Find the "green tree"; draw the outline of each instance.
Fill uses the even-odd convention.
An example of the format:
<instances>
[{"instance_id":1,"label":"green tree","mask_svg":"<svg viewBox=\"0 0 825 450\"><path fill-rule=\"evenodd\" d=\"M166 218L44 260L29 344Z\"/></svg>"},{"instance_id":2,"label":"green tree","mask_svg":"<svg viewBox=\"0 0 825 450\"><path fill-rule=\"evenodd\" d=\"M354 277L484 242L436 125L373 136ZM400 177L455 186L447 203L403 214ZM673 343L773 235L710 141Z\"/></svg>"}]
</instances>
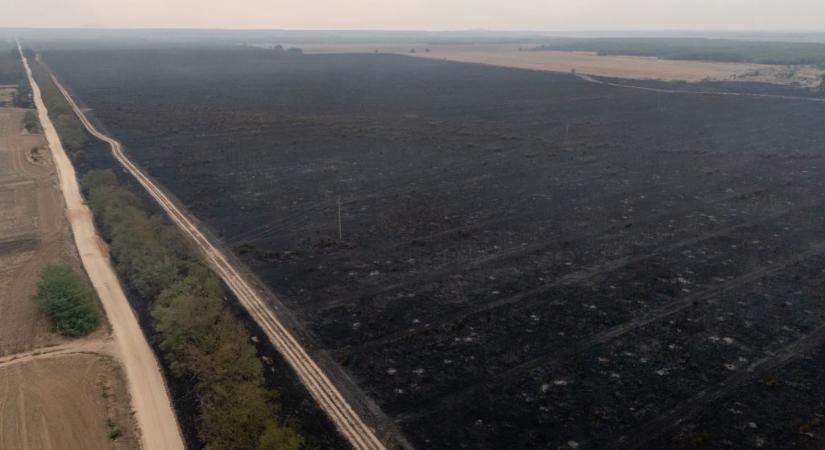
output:
<instances>
[{"instance_id":1,"label":"green tree","mask_svg":"<svg viewBox=\"0 0 825 450\"><path fill-rule=\"evenodd\" d=\"M27 111L24 116L23 124L26 130L30 133L37 133L40 131L41 127L38 117L36 113L32 111Z\"/></svg>"},{"instance_id":2,"label":"green tree","mask_svg":"<svg viewBox=\"0 0 825 450\"><path fill-rule=\"evenodd\" d=\"M35 303L52 319L55 330L61 334L74 337L88 334L100 324L100 313L98 299L94 289L67 266L63 265L54 265L48 267L42 272L37 293L34 298Z\"/></svg>"}]
</instances>

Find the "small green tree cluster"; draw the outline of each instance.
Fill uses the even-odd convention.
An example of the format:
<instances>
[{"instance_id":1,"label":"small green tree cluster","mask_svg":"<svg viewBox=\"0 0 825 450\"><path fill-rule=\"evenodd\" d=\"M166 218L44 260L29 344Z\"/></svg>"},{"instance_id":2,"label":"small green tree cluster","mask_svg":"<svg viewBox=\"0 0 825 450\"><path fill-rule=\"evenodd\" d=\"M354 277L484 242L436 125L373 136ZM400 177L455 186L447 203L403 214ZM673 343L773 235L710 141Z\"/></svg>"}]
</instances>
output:
<instances>
[{"instance_id":1,"label":"small green tree cluster","mask_svg":"<svg viewBox=\"0 0 825 450\"><path fill-rule=\"evenodd\" d=\"M26 130L30 133L37 133L40 131L41 127L37 114L33 111L27 111L24 116L23 121L23 125Z\"/></svg>"},{"instance_id":2,"label":"small green tree cluster","mask_svg":"<svg viewBox=\"0 0 825 450\"><path fill-rule=\"evenodd\" d=\"M34 301L52 320L56 331L63 335L75 337L85 335L97 328L100 322L100 316L99 301L93 288L66 265L54 265L46 268L41 275Z\"/></svg>"},{"instance_id":3,"label":"small green tree cluster","mask_svg":"<svg viewBox=\"0 0 825 450\"><path fill-rule=\"evenodd\" d=\"M150 217L143 211L137 198L118 184L116 176L110 171L90 171L82 180L83 188L103 234L111 243L113 260L119 273L132 288L145 298L153 300L151 311L153 326L157 333L159 346L174 375L178 377L193 380L198 402L197 432L207 450L297 450L305 447L304 440L294 427L279 420L280 409L276 396L267 391L264 385L263 367L250 340L250 335L241 322L224 305L225 292L223 284L199 259L196 252L188 246L175 229L157 217Z\"/></svg>"}]
</instances>

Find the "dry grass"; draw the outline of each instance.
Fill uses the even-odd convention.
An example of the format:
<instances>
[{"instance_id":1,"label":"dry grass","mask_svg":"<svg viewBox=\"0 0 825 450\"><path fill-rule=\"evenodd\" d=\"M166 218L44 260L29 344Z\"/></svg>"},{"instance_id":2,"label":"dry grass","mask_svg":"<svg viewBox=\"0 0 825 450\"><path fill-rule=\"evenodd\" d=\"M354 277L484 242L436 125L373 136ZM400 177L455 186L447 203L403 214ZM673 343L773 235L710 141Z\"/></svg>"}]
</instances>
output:
<instances>
[{"instance_id":1,"label":"dry grass","mask_svg":"<svg viewBox=\"0 0 825 450\"><path fill-rule=\"evenodd\" d=\"M129 404L123 378L115 363L109 358L96 355L69 355L21 362L0 367L0 448L22 450L67 449L101 450L106 449L138 449L131 412L124 406Z\"/></svg>"},{"instance_id":2,"label":"dry grass","mask_svg":"<svg viewBox=\"0 0 825 450\"><path fill-rule=\"evenodd\" d=\"M662 60L652 57L618 56L600 56L594 53L550 51L520 51L520 49L530 49L531 45L506 44L498 45L434 45L418 44L409 46L389 45L300 45L306 53L382 53L403 54L421 57L526 69L559 72L575 71L582 74L632 79L655 79L671 81L678 80L693 82L705 80L725 80L756 81L783 84L797 82L805 86L817 86L824 72L812 66L798 66L794 67L752 64L696 61Z\"/></svg>"}]
</instances>

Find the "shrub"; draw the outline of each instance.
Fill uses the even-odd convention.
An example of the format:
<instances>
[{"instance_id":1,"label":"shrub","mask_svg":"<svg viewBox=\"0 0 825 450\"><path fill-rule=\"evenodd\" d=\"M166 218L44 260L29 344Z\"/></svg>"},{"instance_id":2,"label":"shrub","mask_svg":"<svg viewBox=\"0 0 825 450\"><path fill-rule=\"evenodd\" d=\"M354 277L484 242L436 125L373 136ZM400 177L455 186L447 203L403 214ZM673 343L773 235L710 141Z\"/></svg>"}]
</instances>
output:
<instances>
[{"instance_id":1,"label":"shrub","mask_svg":"<svg viewBox=\"0 0 825 450\"><path fill-rule=\"evenodd\" d=\"M25 128L28 132L33 134L39 132L41 128L40 123L38 117L36 113L32 111L27 111L24 116L23 123Z\"/></svg>"},{"instance_id":2,"label":"shrub","mask_svg":"<svg viewBox=\"0 0 825 450\"><path fill-rule=\"evenodd\" d=\"M98 299L92 287L65 265L54 265L46 268L41 275L37 293L34 299L39 308L45 312L52 320L56 331L63 335L75 337L85 335L94 330L100 324L100 313Z\"/></svg>"}]
</instances>

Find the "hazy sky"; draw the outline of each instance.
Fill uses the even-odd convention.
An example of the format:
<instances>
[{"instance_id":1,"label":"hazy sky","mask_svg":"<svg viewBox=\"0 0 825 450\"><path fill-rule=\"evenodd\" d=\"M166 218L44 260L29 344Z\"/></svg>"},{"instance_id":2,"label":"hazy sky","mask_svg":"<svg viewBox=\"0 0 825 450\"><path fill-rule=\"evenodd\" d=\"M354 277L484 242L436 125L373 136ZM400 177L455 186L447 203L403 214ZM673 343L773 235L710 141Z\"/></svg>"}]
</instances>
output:
<instances>
[{"instance_id":1,"label":"hazy sky","mask_svg":"<svg viewBox=\"0 0 825 450\"><path fill-rule=\"evenodd\" d=\"M94 26L117 27L242 28L314 29L369 29L448 30L480 28L506 30L574 31L579 30L784 30L825 31L825 0L1 0L7 6L0 8L0 27L77 27Z\"/></svg>"}]
</instances>

